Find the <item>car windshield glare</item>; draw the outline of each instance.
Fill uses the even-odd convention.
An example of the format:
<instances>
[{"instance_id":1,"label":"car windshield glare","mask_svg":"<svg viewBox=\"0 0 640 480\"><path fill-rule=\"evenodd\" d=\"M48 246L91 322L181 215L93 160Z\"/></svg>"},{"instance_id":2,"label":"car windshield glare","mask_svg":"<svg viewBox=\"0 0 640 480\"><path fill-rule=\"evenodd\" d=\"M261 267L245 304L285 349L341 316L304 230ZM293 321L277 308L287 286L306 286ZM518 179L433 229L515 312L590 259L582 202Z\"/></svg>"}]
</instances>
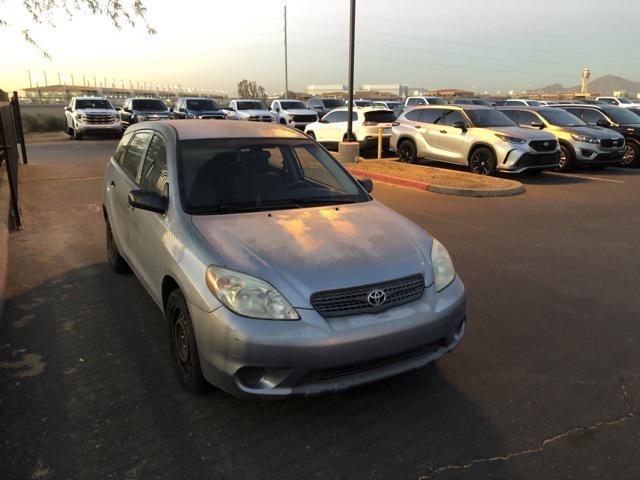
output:
<instances>
[{"instance_id":1,"label":"car windshield glare","mask_svg":"<svg viewBox=\"0 0 640 480\"><path fill-rule=\"evenodd\" d=\"M206 111L219 110L219 106L212 100L208 99L199 99L195 100L187 100L186 104L188 110L199 111Z\"/></svg>"},{"instance_id":2,"label":"car windshield glare","mask_svg":"<svg viewBox=\"0 0 640 480\"><path fill-rule=\"evenodd\" d=\"M141 99L139 100L132 100L132 108L135 110L158 111L163 111L168 110L164 103L160 100L148 99Z\"/></svg>"},{"instance_id":3,"label":"car windshield glare","mask_svg":"<svg viewBox=\"0 0 640 480\"><path fill-rule=\"evenodd\" d=\"M465 112L469 117L474 127L488 128L491 127L512 127L517 125L512 120L503 113L497 110L489 109L483 109L479 110L466 110Z\"/></svg>"},{"instance_id":4,"label":"car windshield glare","mask_svg":"<svg viewBox=\"0 0 640 480\"><path fill-rule=\"evenodd\" d=\"M98 99L94 100L88 99L76 99L75 109L113 109L112 104L107 100L102 100Z\"/></svg>"},{"instance_id":5,"label":"car windshield glare","mask_svg":"<svg viewBox=\"0 0 640 480\"><path fill-rule=\"evenodd\" d=\"M640 124L640 120L636 114L632 112L625 108L619 107L613 107L611 108L603 108L604 113L608 116L615 122L622 125L629 124Z\"/></svg>"},{"instance_id":6,"label":"car windshield glare","mask_svg":"<svg viewBox=\"0 0 640 480\"><path fill-rule=\"evenodd\" d=\"M303 102L299 101L280 101L280 105L282 109L286 110L291 109L306 109L306 107Z\"/></svg>"},{"instance_id":7,"label":"car windshield glare","mask_svg":"<svg viewBox=\"0 0 640 480\"><path fill-rule=\"evenodd\" d=\"M238 101L237 104L237 109L240 110L265 110L265 107L263 103L259 101Z\"/></svg>"},{"instance_id":8,"label":"car windshield glare","mask_svg":"<svg viewBox=\"0 0 640 480\"><path fill-rule=\"evenodd\" d=\"M183 140L178 143L178 172L180 195L183 208L188 214L219 214L246 211L272 210L369 201L369 196L324 149L308 139L217 139Z\"/></svg>"},{"instance_id":9,"label":"car windshield glare","mask_svg":"<svg viewBox=\"0 0 640 480\"><path fill-rule=\"evenodd\" d=\"M586 123L576 116L570 113L565 110L553 108L539 110L538 113L550 124L556 126L586 126Z\"/></svg>"}]
</instances>

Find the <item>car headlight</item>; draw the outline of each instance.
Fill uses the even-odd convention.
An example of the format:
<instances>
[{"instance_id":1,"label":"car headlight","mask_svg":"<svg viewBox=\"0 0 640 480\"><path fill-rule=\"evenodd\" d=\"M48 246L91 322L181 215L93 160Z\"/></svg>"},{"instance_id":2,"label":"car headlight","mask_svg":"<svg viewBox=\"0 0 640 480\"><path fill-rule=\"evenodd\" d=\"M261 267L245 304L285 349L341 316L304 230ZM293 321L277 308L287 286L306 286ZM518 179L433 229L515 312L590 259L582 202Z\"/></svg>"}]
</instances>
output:
<instances>
[{"instance_id":1,"label":"car headlight","mask_svg":"<svg viewBox=\"0 0 640 480\"><path fill-rule=\"evenodd\" d=\"M283 320L299 320L299 316L296 311L282 295L271 285L264 281L246 274L216 266L211 266L207 269L206 278L207 286L217 299L233 312L243 316L260 319Z\"/></svg>"},{"instance_id":2,"label":"car headlight","mask_svg":"<svg viewBox=\"0 0 640 480\"><path fill-rule=\"evenodd\" d=\"M579 142L595 144L599 144L600 140L598 139L582 135L576 134L571 134L572 138L577 141Z\"/></svg>"},{"instance_id":3,"label":"car headlight","mask_svg":"<svg viewBox=\"0 0 640 480\"><path fill-rule=\"evenodd\" d=\"M78 120L82 120L83 118L83 114L79 113L77 113L75 117Z\"/></svg>"},{"instance_id":4,"label":"car headlight","mask_svg":"<svg viewBox=\"0 0 640 480\"><path fill-rule=\"evenodd\" d=\"M449 254L446 249L435 237L433 240L431 251L431 258L433 269L436 288L437 292L439 292L451 284L455 277L455 270Z\"/></svg>"},{"instance_id":5,"label":"car headlight","mask_svg":"<svg viewBox=\"0 0 640 480\"><path fill-rule=\"evenodd\" d=\"M502 134L494 134L500 139L505 142L517 144L524 144L527 140Z\"/></svg>"}]
</instances>

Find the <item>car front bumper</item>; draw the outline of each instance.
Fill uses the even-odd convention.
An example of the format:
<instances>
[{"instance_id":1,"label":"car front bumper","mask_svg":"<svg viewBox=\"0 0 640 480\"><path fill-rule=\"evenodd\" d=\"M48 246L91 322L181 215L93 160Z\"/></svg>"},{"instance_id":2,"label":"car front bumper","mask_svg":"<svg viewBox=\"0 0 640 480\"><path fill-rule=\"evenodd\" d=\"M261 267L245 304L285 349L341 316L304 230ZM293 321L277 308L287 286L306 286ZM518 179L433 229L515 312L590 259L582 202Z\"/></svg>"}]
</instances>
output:
<instances>
[{"instance_id":1,"label":"car front bumper","mask_svg":"<svg viewBox=\"0 0 640 480\"><path fill-rule=\"evenodd\" d=\"M77 132L83 134L112 134L121 133L123 129L120 121L112 123L106 124L96 124L80 122L75 121L75 127L74 127Z\"/></svg>"},{"instance_id":2,"label":"car front bumper","mask_svg":"<svg viewBox=\"0 0 640 480\"><path fill-rule=\"evenodd\" d=\"M576 158L577 162L582 165L612 165L620 163L623 159L624 155L624 148L617 150L605 150L593 145L587 144L579 144L581 145L575 148Z\"/></svg>"},{"instance_id":3,"label":"car front bumper","mask_svg":"<svg viewBox=\"0 0 640 480\"><path fill-rule=\"evenodd\" d=\"M557 168L560 162L560 150L552 152L537 152L530 149L511 149L503 155L498 149L498 161L497 168L502 171L514 173L519 173L532 170L541 170Z\"/></svg>"},{"instance_id":4,"label":"car front bumper","mask_svg":"<svg viewBox=\"0 0 640 480\"><path fill-rule=\"evenodd\" d=\"M191 304L190 309L204 377L211 383L236 396L286 396L299 394L306 395L341 390L398 374L422 366L439 358L456 347L463 336L466 322L465 290L462 282L457 276L452 284L436 295L434 285L426 289L421 299L374 315L366 314L325 319L315 310L298 309L301 319L297 321L256 320L239 316L222 306L212 312L204 312Z\"/></svg>"}]
</instances>

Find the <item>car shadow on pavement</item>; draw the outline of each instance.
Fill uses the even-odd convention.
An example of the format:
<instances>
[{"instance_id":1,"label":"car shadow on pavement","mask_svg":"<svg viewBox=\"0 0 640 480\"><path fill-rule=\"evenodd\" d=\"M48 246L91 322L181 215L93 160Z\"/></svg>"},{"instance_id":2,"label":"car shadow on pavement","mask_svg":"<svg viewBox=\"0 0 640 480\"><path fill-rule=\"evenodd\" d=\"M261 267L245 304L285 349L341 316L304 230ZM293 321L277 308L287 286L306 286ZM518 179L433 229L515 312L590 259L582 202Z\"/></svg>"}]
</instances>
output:
<instances>
[{"instance_id":1,"label":"car shadow on pavement","mask_svg":"<svg viewBox=\"0 0 640 480\"><path fill-rule=\"evenodd\" d=\"M387 380L340 393L275 401L236 398L214 388L199 396L180 390L171 362L162 313L133 275L114 275L103 262L67 272L10 298L0 325L0 427L7 432L0 455L5 479L30 478L39 472L49 472L53 478L242 478L416 478L444 468L437 478L447 478L458 471L453 466L504 453L499 435L470 399L434 365ZM514 478L505 462L497 462L493 478Z\"/></svg>"}]
</instances>

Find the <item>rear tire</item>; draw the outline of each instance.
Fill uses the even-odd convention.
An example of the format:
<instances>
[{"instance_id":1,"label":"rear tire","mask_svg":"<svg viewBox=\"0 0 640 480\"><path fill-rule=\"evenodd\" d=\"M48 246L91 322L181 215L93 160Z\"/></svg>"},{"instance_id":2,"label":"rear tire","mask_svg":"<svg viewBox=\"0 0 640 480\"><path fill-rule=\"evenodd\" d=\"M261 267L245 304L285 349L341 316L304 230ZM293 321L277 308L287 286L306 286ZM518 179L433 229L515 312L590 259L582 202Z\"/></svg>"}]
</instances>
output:
<instances>
[{"instance_id":1,"label":"rear tire","mask_svg":"<svg viewBox=\"0 0 640 480\"><path fill-rule=\"evenodd\" d=\"M400 162L414 164L418 162L418 159L415 144L410 140L403 140L398 147L398 156Z\"/></svg>"},{"instance_id":2,"label":"rear tire","mask_svg":"<svg viewBox=\"0 0 640 480\"><path fill-rule=\"evenodd\" d=\"M173 363L182 388L189 392L198 393L204 390L207 384L202 373L196 341L186 299L180 290L176 289L168 297L165 310L165 316L167 323Z\"/></svg>"},{"instance_id":3,"label":"rear tire","mask_svg":"<svg viewBox=\"0 0 640 480\"><path fill-rule=\"evenodd\" d=\"M491 149L487 147L478 147L471 155L469 159L469 168L471 172L480 175L491 176L495 174L497 169L497 161L495 155Z\"/></svg>"},{"instance_id":4,"label":"rear tire","mask_svg":"<svg viewBox=\"0 0 640 480\"><path fill-rule=\"evenodd\" d=\"M119 274L130 273L130 267L119 252L108 220L106 220L106 239L107 257L109 265L112 271Z\"/></svg>"},{"instance_id":5,"label":"rear tire","mask_svg":"<svg viewBox=\"0 0 640 480\"><path fill-rule=\"evenodd\" d=\"M564 172L568 172L572 170L575 163L575 156L571 147L561 144L560 146L561 150L560 161L557 170Z\"/></svg>"}]
</instances>

